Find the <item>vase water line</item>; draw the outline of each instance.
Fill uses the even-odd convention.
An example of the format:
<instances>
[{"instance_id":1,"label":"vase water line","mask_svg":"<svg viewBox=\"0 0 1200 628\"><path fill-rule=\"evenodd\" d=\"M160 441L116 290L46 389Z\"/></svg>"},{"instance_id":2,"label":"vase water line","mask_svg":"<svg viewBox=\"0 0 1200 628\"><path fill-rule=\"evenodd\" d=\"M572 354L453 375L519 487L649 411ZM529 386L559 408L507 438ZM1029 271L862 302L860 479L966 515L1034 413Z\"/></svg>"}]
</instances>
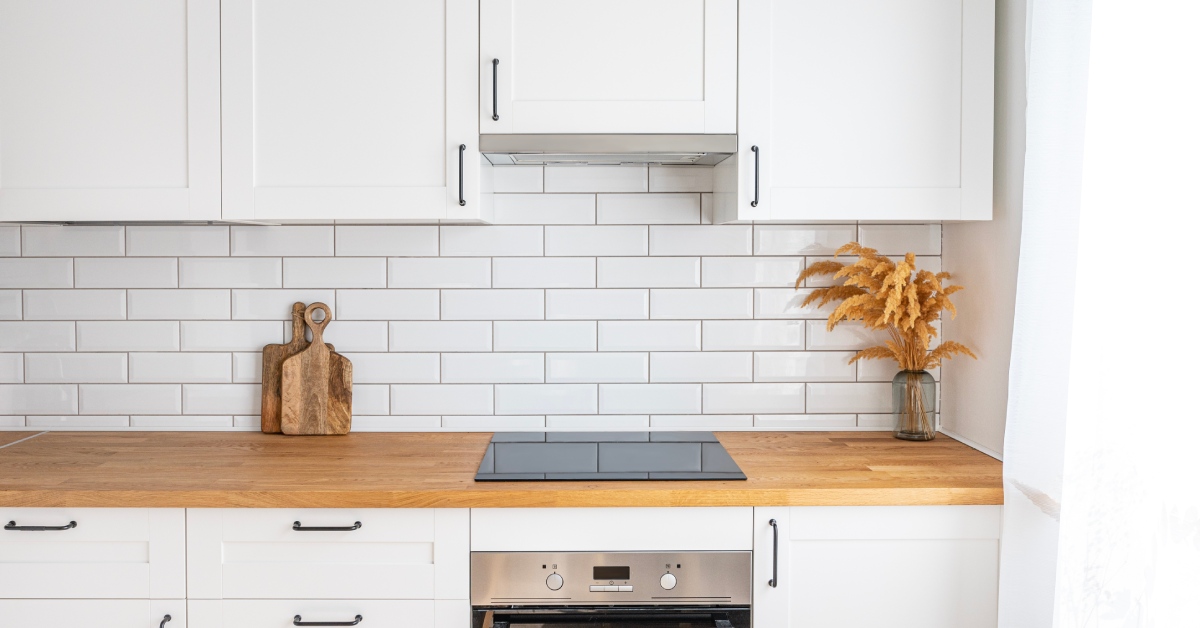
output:
<instances>
[{"instance_id":1,"label":"vase water line","mask_svg":"<svg viewBox=\"0 0 1200 628\"><path fill-rule=\"evenodd\" d=\"M894 423L894 436L900 439L918 441L932 440L936 435L935 414L935 383L933 377L926 371L903 370L898 373L892 382L892 388Z\"/></svg>"}]
</instances>

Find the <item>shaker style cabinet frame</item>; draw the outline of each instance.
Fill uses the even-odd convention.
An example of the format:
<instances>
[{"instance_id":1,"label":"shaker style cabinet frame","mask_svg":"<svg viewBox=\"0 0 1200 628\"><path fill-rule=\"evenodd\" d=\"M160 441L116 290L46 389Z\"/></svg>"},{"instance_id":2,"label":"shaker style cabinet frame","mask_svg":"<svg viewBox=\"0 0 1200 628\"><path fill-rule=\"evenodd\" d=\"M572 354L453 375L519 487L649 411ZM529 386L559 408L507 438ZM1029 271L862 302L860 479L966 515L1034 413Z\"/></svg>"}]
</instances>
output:
<instances>
[{"instance_id":1,"label":"shaker style cabinet frame","mask_svg":"<svg viewBox=\"0 0 1200 628\"><path fill-rule=\"evenodd\" d=\"M134 0L0 0L0 221L166 221L217 220L221 218L220 105L220 0L165 0L153 2Z\"/></svg>"},{"instance_id":2,"label":"shaker style cabinet frame","mask_svg":"<svg viewBox=\"0 0 1200 628\"><path fill-rule=\"evenodd\" d=\"M227 220L322 220L489 219L490 208L480 191L482 159L479 155L475 89L478 42L478 0L320 2L315 0L223 0L221 5L223 217Z\"/></svg>"},{"instance_id":3,"label":"shaker style cabinet frame","mask_svg":"<svg viewBox=\"0 0 1200 628\"><path fill-rule=\"evenodd\" d=\"M737 0L480 0L481 21L479 61L479 129L483 134L698 133L734 133L736 129L737 53Z\"/></svg>"},{"instance_id":4,"label":"shaker style cabinet frame","mask_svg":"<svg viewBox=\"0 0 1200 628\"><path fill-rule=\"evenodd\" d=\"M992 217L994 49L995 0L739 0L738 155L716 166L714 205L718 222L757 220L986 220Z\"/></svg>"}]
</instances>

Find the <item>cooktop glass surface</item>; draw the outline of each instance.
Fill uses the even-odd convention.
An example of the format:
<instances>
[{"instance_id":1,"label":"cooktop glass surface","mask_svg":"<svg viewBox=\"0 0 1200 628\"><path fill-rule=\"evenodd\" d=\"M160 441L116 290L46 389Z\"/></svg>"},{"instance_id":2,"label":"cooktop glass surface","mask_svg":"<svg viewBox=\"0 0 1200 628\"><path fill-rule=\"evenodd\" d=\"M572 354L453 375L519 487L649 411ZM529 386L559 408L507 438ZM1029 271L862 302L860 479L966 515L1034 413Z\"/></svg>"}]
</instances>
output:
<instances>
[{"instance_id":1,"label":"cooktop glass surface","mask_svg":"<svg viewBox=\"0 0 1200 628\"><path fill-rule=\"evenodd\" d=\"M711 432L549 432L519 433L495 433L475 477L475 481L653 480L745 480L746 476Z\"/></svg>"}]
</instances>

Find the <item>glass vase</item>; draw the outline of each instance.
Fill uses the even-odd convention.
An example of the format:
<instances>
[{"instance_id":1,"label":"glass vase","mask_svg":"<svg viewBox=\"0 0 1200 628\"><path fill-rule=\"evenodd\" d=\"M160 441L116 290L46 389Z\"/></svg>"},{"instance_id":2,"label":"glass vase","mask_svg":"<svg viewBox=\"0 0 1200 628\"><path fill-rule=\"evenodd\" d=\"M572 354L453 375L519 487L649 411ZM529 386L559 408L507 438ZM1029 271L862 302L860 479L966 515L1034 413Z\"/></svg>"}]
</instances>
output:
<instances>
[{"instance_id":1,"label":"glass vase","mask_svg":"<svg viewBox=\"0 0 1200 628\"><path fill-rule=\"evenodd\" d=\"M915 441L929 441L935 437L935 381L927 371L911 371L905 370L899 372L892 381L892 391L894 422L894 438Z\"/></svg>"}]
</instances>

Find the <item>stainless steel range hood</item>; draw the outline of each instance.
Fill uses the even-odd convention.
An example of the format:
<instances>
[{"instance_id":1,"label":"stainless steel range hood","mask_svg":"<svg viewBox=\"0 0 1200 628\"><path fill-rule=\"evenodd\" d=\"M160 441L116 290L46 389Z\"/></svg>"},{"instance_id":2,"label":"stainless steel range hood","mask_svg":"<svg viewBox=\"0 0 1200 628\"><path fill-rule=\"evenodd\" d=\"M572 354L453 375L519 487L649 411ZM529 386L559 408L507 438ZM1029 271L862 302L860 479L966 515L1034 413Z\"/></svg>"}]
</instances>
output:
<instances>
[{"instance_id":1,"label":"stainless steel range hood","mask_svg":"<svg viewBox=\"0 0 1200 628\"><path fill-rule=\"evenodd\" d=\"M737 136L733 134L718 135L708 134L484 134L480 136L480 150L493 165L642 165L646 164L711 166L717 164L737 151Z\"/></svg>"}]
</instances>

